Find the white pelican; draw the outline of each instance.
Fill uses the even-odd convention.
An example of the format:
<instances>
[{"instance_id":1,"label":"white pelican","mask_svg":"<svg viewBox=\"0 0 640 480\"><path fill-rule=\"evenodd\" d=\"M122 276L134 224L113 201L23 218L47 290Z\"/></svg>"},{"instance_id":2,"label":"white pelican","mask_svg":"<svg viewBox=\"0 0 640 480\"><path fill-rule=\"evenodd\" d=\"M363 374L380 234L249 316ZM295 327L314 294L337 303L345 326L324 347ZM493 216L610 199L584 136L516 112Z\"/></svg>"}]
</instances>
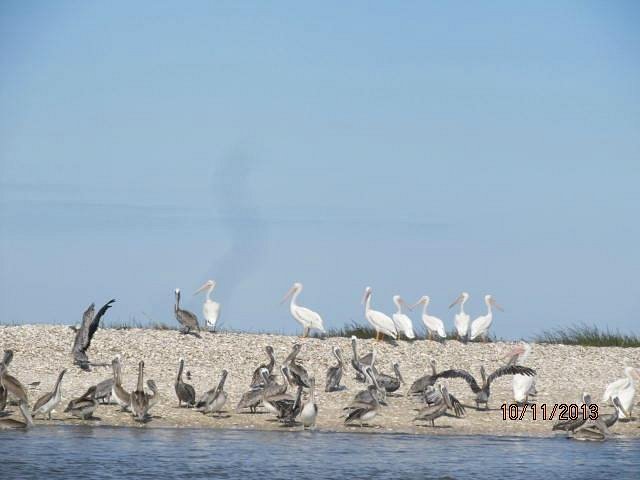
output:
<instances>
[{"instance_id":1,"label":"white pelican","mask_svg":"<svg viewBox=\"0 0 640 480\"><path fill-rule=\"evenodd\" d=\"M213 280L207 280L193 295L206 291L206 297L203 306L203 315L209 328L213 331L215 331L215 327L220 313L220 304L211 300L210 295L216 286L216 282Z\"/></svg>"},{"instance_id":2,"label":"white pelican","mask_svg":"<svg viewBox=\"0 0 640 480\"><path fill-rule=\"evenodd\" d=\"M512 386L514 401L519 404L526 404L529 396L535 396L537 392L535 387L536 381L536 376L531 376L519 374L514 374L512 382ZM529 356L532 348L528 343L524 342L515 347L507 356L512 359L511 364L522 365L525 363Z\"/></svg>"},{"instance_id":3,"label":"white pelican","mask_svg":"<svg viewBox=\"0 0 640 480\"><path fill-rule=\"evenodd\" d=\"M612 401L617 396L623 409L618 409L619 413L619 418L623 419L631 417L634 401L636 386L636 381L640 379L640 370L627 366L624 370L625 378L617 380L607 385L603 397L603 401Z\"/></svg>"},{"instance_id":4,"label":"white pelican","mask_svg":"<svg viewBox=\"0 0 640 480\"><path fill-rule=\"evenodd\" d=\"M396 340L397 337L397 333L395 325L392 319L383 313L375 310L372 310L370 306L372 291L371 287L366 287L362 301L365 305L365 316L369 323L373 326L376 331L376 340L380 341L380 334L389 336Z\"/></svg>"},{"instance_id":5,"label":"white pelican","mask_svg":"<svg viewBox=\"0 0 640 480\"><path fill-rule=\"evenodd\" d=\"M281 301L282 304L291 296L290 311L295 320L299 322L303 327L303 337L307 336L310 329L316 329L324 333L325 331L322 319L319 314L307 308L300 306L296 303L298 296L303 289L303 285L296 281Z\"/></svg>"},{"instance_id":6,"label":"white pelican","mask_svg":"<svg viewBox=\"0 0 640 480\"><path fill-rule=\"evenodd\" d=\"M429 339L432 340L432 333L435 331L442 339L446 338L446 333L443 321L436 317L427 314L427 309L430 302L430 297L425 295L420 298L415 304L410 307L413 308L420 304L423 304L422 320L427 329L429 333Z\"/></svg>"},{"instance_id":7,"label":"white pelican","mask_svg":"<svg viewBox=\"0 0 640 480\"><path fill-rule=\"evenodd\" d=\"M414 339L415 336L411 319L407 315L402 312L402 305L408 306L404 300L398 295L393 295L393 301L397 308L397 312L392 315L392 319L399 337L402 332L409 339Z\"/></svg>"},{"instance_id":8,"label":"white pelican","mask_svg":"<svg viewBox=\"0 0 640 480\"><path fill-rule=\"evenodd\" d=\"M496 307L499 311L504 311L496 302L491 295L485 295L484 300L488 310L486 315L477 317L471 324L470 331L470 339L473 340L479 336L482 336L484 341L486 341L488 332L492 322L492 306Z\"/></svg>"},{"instance_id":9,"label":"white pelican","mask_svg":"<svg viewBox=\"0 0 640 480\"><path fill-rule=\"evenodd\" d=\"M449 307L450 309L456 305L460 304L460 311L455 314L454 321L455 328L459 339L466 341L468 338L468 333L470 322L470 317L464 310L464 306L468 299L470 295L466 292L462 292L459 296Z\"/></svg>"}]
</instances>

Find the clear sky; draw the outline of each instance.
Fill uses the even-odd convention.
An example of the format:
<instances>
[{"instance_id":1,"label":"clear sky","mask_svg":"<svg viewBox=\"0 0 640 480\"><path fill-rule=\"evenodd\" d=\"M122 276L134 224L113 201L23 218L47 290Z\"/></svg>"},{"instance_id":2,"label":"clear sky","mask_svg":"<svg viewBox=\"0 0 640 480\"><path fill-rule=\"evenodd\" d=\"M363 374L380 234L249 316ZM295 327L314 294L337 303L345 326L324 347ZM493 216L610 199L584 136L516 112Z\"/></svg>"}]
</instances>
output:
<instances>
[{"instance_id":1,"label":"clear sky","mask_svg":"<svg viewBox=\"0 0 640 480\"><path fill-rule=\"evenodd\" d=\"M640 313L640 11L639 2L320 2L313 6L305 2L3 2L0 7L0 321L22 323L49 322L76 323L89 303L117 299L109 319L172 322L173 288L182 287L185 306L200 315L201 298L190 294L209 277L219 282L213 297L222 303L221 323L230 328L294 332L297 326L279 301L295 280L306 285L299 302L321 313L328 327L365 319L360 301L365 285L373 286L373 307L392 313L391 295L399 293L412 302L425 293L432 297L431 313L453 323L448 304L464 289L472 295L467 308L473 317L484 312L482 296L491 292L506 311L494 316L494 333L509 338L527 337L543 329L583 322L636 332Z\"/></svg>"}]
</instances>

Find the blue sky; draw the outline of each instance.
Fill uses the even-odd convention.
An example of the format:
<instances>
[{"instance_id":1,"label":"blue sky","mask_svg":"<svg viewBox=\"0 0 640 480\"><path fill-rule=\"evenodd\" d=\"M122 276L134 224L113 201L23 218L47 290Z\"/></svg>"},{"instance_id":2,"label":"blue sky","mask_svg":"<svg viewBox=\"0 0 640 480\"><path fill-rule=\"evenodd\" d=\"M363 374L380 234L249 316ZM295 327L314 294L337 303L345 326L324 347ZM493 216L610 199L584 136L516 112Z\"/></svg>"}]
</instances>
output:
<instances>
[{"instance_id":1,"label":"blue sky","mask_svg":"<svg viewBox=\"0 0 640 480\"><path fill-rule=\"evenodd\" d=\"M189 294L210 277L219 282L214 297L222 303L222 321L226 327L293 332L297 326L278 302L294 280L306 285L299 302L322 313L327 327L364 320L360 299L365 285L373 286L373 307L391 313L393 293L414 301L425 293L432 297L431 313L453 323L447 306L463 289L472 294L468 309L473 317L483 312L482 295L491 292L506 310L494 317L494 332L503 337L526 337L544 329L584 322L626 330L636 329L640 311L640 228L637 217L640 206L640 7L634 2L372 2L301 4L296 2L3 2L0 10L0 313L4 322L78 322L87 303L119 299L109 315L113 321L172 321L173 288L182 287L186 307L200 314L201 299Z\"/></svg>"}]
</instances>

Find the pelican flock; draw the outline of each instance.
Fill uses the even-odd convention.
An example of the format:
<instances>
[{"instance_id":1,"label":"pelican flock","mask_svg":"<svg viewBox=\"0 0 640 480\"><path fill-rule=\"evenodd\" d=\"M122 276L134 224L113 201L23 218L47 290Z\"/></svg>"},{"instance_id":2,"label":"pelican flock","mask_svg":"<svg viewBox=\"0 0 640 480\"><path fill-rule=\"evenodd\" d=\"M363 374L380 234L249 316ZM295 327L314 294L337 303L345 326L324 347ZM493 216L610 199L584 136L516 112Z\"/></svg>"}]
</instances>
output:
<instances>
[{"instance_id":1,"label":"pelican flock","mask_svg":"<svg viewBox=\"0 0 640 480\"><path fill-rule=\"evenodd\" d=\"M341 382L350 370L358 382L365 383L364 388L347 396L352 399L343 409L344 424L351 426L371 426L388 406L399 402L418 402L415 415L406 410L405 420L419 428L436 426L436 420L447 418L462 421L468 414L470 400L475 403L475 412L488 411L492 385L503 377L510 377L512 401L519 409L525 408L537 394L536 385L537 371L529 365L533 350L530 344L521 341L499 358L507 358L506 364L499 365L489 374L485 369L484 358L477 358L474 368L479 365L479 379L464 369L451 367L438 371L431 347L444 348L448 346L417 340L408 311L419 305L423 305L421 318L431 339L435 335L440 342L448 337L444 321L428 312L432 299L426 294L410 307L398 294L392 297L397 311L390 316L372 308L372 287L366 287L362 300L365 318L376 333L376 342L388 337L391 344L376 343L373 349L359 354L356 335L350 338L352 359L345 361L341 348L333 341L325 345L326 362L310 362L304 348L315 339L306 339L312 330L327 334L320 314L296 303L304 286L296 281L281 301L290 300L290 314L302 327L302 339L292 344L280 364L273 345L259 346L256 352L264 350L267 360L250 369L246 378L246 388L235 408L234 414L250 415L261 411L273 415L279 425L314 429L322 417L322 403L329 398L342 398L348 386ZM0 413L16 404L24 420L0 418L0 428L32 428L35 417L51 420L62 400L62 382L71 365L79 372L102 366L111 366L111 375L97 384L86 386L82 394L68 401L64 413L84 421L95 419L95 411L116 403L122 415L129 415L133 421L144 423L154 420L150 412L162 399L159 386L154 379L148 379L145 386L145 360L138 360L137 382L131 391L122 382L123 357L119 354L108 363L96 363L89 360L88 352L101 320L116 300L109 300L96 314L93 303L84 313L82 323L76 330L71 355L73 364L62 367L51 390L38 398L31 408L28 391L40 382L23 384L12 374L14 350L5 350L0 366ZM614 410L595 419L582 418L556 421L553 431L564 432L576 440L604 440L617 423L631 420L640 370L626 365L622 377L605 386L602 401L610 403ZM227 382L245 382L233 373L236 359L225 358L225 368L206 374L208 379L218 379L211 388L198 395L189 382L193 375L185 371L186 359L180 356L173 386L178 407L187 406L183 414L208 414L211 419L223 418L230 395L225 389ZM491 294L483 297L488 312L472 321L464 309L470 294L463 292L448 307L460 306L453 319L455 336L463 343L475 340L488 341L493 320L493 308L503 311ZM398 359L392 353L401 336L425 354L426 372L406 386ZM180 289L175 289L174 313L182 334L193 334L198 340L177 336L183 342L217 342L218 334L199 337L200 323L196 315L182 307ZM195 294L206 292L202 313L209 331L215 333L220 310L219 304L209 298L217 283L210 279L196 290ZM189 361L195 377L202 373L202 363L190 356ZM594 406L590 395L583 393L579 404L587 408ZM467 384L472 393L456 391L462 385ZM316 391L316 378L326 388ZM467 395L467 405L463 405L460 395ZM317 377L318 372L326 372L324 379Z\"/></svg>"}]
</instances>

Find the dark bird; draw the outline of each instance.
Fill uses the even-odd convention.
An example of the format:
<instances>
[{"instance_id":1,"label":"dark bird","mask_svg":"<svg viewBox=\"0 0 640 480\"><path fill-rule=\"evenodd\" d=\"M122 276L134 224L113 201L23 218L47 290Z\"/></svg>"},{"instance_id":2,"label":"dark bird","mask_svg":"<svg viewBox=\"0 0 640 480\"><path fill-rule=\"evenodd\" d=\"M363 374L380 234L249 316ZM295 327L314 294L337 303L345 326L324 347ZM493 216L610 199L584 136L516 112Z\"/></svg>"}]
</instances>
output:
<instances>
[{"instance_id":1,"label":"dark bird","mask_svg":"<svg viewBox=\"0 0 640 480\"><path fill-rule=\"evenodd\" d=\"M283 384L279 384L269 376L267 369L263 369L263 387L256 387L251 389L243 394L236 408L236 412L245 408L249 408L251 413L255 413L256 409L260 404L265 396L268 397L285 394L287 390L289 380L286 371L286 367L281 367L281 372L283 379Z\"/></svg>"},{"instance_id":2,"label":"dark bird","mask_svg":"<svg viewBox=\"0 0 640 480\"><path fill-rule=\"evenodd\" d=\"M100 403L107 404L111 404L112 389L113 391L114 381L113 377L100 381L96 386L96 391L95 396L96 400Z\"/></svg>"},{"instance_id":3,"label":"dark bird","mask_svg":"<svg viewBox=\"0 0 640 480\"><path fill-rule=\"evenodd\" d=\"M578 415L576 419L559 420L553 425L552 430L554 431L561 430L559 431L573 432L584 425L588 419L587 416L582 415ZM582 401L588 408L591 404L591 397L587 393L583 392L582 397Z\"/></svg>"},{"instance_id":4,"label":"dark bird","mask_svg":"<svg viewBox=\"0 0 640 480\"><path fill-rule=\"evenodd\" d=\"M195 405L196 401L196 393L194 387L191 385L183 382L182 377L184 366L184 359L180 357L179 362L179 366L175 382L175 391L179 401L179 407L181 407L183 402L189 407Z\"/></svg>"},{"instance_id":5,"label":"dark bird","mask_svg":"<svg viewBox=\"0 0 640 480\"><path fill-rule=\"evenodd\" d=\"M292 351L282 364L287 368L287 370L291 383L296 386L302 386L310 389L310 378L307 371L303 366L296 362L296 360L301 348L301 344L294 344Z\"/></svg>"},{"instance_id":6,"label":"dark bird","mask_svg":"<svg viewBox=\"0 0 640 480\"><path fill-rule=\"evenodd\" d=\"M619 415L621 410L625 417L630 418L631 416L624 408L621 403L618 397L614 397L613 400L614 406L616 407L613 413L601 415L597 417L603 421L607 428L611 427L616 424L619 419L620 415Z\"/></svg>"},{"instance_id":7,"label":"dark bird","mask_svg":"<svg viewBox=\"0 0 640 480\"><path fill-rule=\"evenodd\" d=\"M266 364L262 364L255 369L253 374L251 383L250 387L252 388L262 386L264 385L263 378L261 372L262 369L267 369L270 376L272 374L275 363L274 349L271 345L267 345L265 348L266 353L269 358L269 362Z\"/></svg>"},{"instance_id":8,"label":"dark bird","mask_svg":"<svg viewBox=\"0 0 640 480\"><path fill-rule=\"evenodd\" d=\"M116 300L112 299L100 308L100 309L94 316L95 306L93 302L84 313L82 323L76 334L72 350L75 364L85 371L89 371L91 366L106 366L106 364L92 364L89 360L87 353L91 343L92 338L97 330L101 319Z\"/></svg>"},{"instance_id":9,"label":"dark bird","mask_svg":"<svg viewBox=\"0 0 640 480\"><path fill-rule=\"evenodd\" d=\"M371 352L361 357L358 356L357 347L357 337L353 336L351 338L351 343L353 355L351 363L356 373L356 380L362 382L367 382L367 376L365 372L365 367L369 366L373 368L374 373L377 373L374 366L375 356L373 352Z\"/></svg>"},{"instance_id":10,"label":"dark bird","mask_svg":"<svg viewBox=\"0 0 640 480\"><path fill-rule=\"evenodd\" d=\"M155 384L155 382L150 381L146 383L152 391L153 395L148 394L144 390L144 361L139 362L138 378L136 388L137 389L130 393L130 410L136 420L142 422L148 419L148 412L157 402L159 398Z\"/></svg>"},{"instance_id":11,"label":"dark bird","mask_svg":"<svg viewBox=\"0 0 640 480\"><path fill-rule=\"evenodd\" d=\"M326 377L326 381L325 392L331 392L343 390L346 387L339 385L343 375L344 365L344 358L343 360L341 349L337 347L332 347L333 354L337 361L337 365L329 367L327 371Z\"/></svg>"},{"instance_id":12,"label":"dark bird","mask_svg":"<svg viewBox=\"0 0 640 480\"><path fill-rule=\"evenodd\" d=\"M370 393L370 401L364 401L362 400L353 402L349 407L349 413L348 413L344 423L347 424L359 422L361 427L368 421L374 418L377 414L380 407L380 403L378 397L378 392L375 385L371 385L367 388Z\"/></svg>"},{"instance_id":13,"label":"dark bird","mask_svg":"<svg viewBox=\"0 0 640 480\"><path fill-rule=\"evenodd\" d=\"M478 409L481 402L488 411L488 402L490 394L490 386L493 381L501 376L518 374L531 376L535 375L535 370L527 367L516 365L507 365L499 368L487 377L484 367L481 366L480 371L482 379L482 386L479 386L474 377L467 371L454 369L441 372L431 377L435 380L439 378L462 378L468 383L472 391L476 396L475 402Z\"/></svg>"},{"instance_id":14,"label":"dark bird","mask_svg":"<svg viewBox=\"0 0 640 480\"><path fill-rule=\"evenodd\" d=\"M198 333L200 329L197 317L194 313L180 308L180 300L181 296L180 289L176 287L175 292L175 300L174 311L176 319L183 328L181 329L181 333L185 334L190 333L197 337L201 337ZM198 332L194 332L195 329Z\"/></svg>"},{"instance_id":15,"label":"dark bird","mask_svg":"<svg viewBox=\"0 0 640 480\"><path fill-rule=\"evenodd\" d=\"M438 384L436 388L430 387L428 395L424 395L428 400L426 406L421 409L413 420L430 421L433 428L435 425L435 419L445 415L448 410L453 410L456 417L459 417L465 414L464 407L455 397L449 393L446 385L444 386Z\"/></svg>"},{"instance_id":16,"label":"dark bird","mask_svg":"<svg viewBox=\"0 0 640 480\"><path fill-rule=\"evenodd\" d=\"M381 373L376 374L376 379L380 387L384 389L388 393L394 392L398 390L400 386L404 381L400 372L398 363L393 363L394 374L396 375L392 376L387 374Z\"/></svg>"},{"instance_id":17,"label":"dark bird","mask_svg":"<svg viewBox=\"0 0 640 480\"><path fill-rule=\"evenodd\" d=\"M98 403L95 397L96 386L91 386L81 397L71 400L68 404L64 412L80 418L84 420L91 418L98 405Z\"/></svg>"},{"instance_id":18,"label":"dark bird","mask_svg":"<svg viewBox=\"0 0 640 480\"><path fill-rule=\"evenodd\" d=\"M434 378L437 373L436 368L436 363L433 357L430 361L431 373L423 376L414 381L407 392L407 396L412 395L421 395L430 387L434 385L436 380Z\"/></svg>"}]
</instances>

